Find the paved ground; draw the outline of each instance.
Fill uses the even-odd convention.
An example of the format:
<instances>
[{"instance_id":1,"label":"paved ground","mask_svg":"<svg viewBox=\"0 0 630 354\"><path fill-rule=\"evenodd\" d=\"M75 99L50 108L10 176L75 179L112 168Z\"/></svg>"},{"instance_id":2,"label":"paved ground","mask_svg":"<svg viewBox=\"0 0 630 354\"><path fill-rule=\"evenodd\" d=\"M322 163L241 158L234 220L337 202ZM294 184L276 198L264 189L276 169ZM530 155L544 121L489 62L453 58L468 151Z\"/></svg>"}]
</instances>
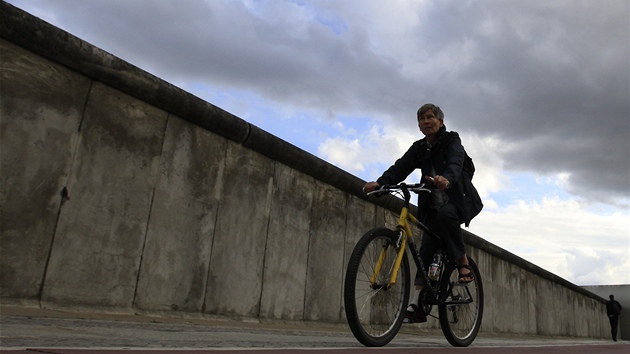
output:
<instances>
[{"instance_id":1,"label":"paved ground","mask_svg":"<svg viewBox=\"0 0 630 354\"><path fill-rule=\"evenodd\" d=\"M108 353L138 351L156 353L274 353L301 353L305 351L321 353L382 353L442 353L461 352L462 348L452 348L439 332L430 332L407 326L386 348L365 348L356 341L348 329L341 326L243 322L201 319L164 318L130 315L111 315L43 310L30 308L2 306L0 310L0 351L15 353L49 353L53 354ZM466 349L466 353L563 353L630 353L630 343L587 339L507 336L486 335L482 334Z\"/></svg>"}]
</instances>

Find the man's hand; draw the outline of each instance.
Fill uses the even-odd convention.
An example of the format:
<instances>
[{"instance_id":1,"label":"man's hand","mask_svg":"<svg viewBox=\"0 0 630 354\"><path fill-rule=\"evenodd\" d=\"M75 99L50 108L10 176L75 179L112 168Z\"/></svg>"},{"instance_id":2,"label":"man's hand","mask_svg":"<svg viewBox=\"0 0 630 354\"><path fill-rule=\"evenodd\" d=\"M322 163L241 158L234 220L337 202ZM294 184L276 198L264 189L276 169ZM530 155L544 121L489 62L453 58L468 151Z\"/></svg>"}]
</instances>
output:
<instances>
[{"instance_id":1,"label":"man's hand","mask_svg":"<svg viewBox=\"0 0 630 354\"><path fill-rule=\"evenodd\" d=\"M376 182L367 182L363 188L364 192L367 193L371 192L379 188L381 186Z\"/></svg>"},{"instance_id":2,"label":"man's hand","mask_svg":"<svg viewBox=\"0 0 630 354\"><path fill-rule=\"evenodd\" d=\"M450 188L450 184L449 180L442 176L439 175L434 177L428 176L424 177L439 189L443 191L443 190L448 189Z\"/></svg>"}]
</instances>

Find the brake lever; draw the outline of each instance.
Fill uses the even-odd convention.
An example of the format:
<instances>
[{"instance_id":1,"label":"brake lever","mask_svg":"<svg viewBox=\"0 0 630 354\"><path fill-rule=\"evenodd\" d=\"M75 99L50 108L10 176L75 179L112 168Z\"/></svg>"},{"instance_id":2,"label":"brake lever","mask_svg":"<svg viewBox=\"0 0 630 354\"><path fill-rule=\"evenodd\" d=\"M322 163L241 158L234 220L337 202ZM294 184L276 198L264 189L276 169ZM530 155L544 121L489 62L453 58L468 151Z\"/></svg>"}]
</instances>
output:
<instances>
[{"instance_id":1,"label":"brake lever","mask_svg":"<svg viewBox=\"0 0 630 354\"><path fill-rule=\"evenodd\" d=\"M375 195L376 197L380 197L389 193L389 190L385 188L385 185L384 185L379 188L373 191L365 193L368 195ZM363 187L363 191L365 192L365 187Z\"/></svg>"}]
</instances>

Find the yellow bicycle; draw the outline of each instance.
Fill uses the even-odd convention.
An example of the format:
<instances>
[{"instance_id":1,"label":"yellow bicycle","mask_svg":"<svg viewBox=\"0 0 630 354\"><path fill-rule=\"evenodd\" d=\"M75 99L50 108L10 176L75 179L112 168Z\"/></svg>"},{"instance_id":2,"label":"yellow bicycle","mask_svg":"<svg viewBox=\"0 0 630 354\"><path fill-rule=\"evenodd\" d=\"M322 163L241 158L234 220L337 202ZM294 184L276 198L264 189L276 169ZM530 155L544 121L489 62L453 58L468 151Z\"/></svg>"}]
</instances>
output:
<instances>
[{"instance_id":1,"label":"yellow bicycle","mask_svg":"<svg viewBox=\"0 0 630 354\"><path fill-rule=\"evenodd\" d=\"M473 342L480 328L483 311L483 290L481 277L476 263L468 256L469 264L475 275L475 281L465 284L459 284L457 265L454 260L450 260L446 252L439 251L442 261L429 279L414 243L410 223L417 225L424 232L423 237L439 237L409 212L409 204L412 192L421 193L430 193L429 189L424 188L424 184L403 184L387 185L367 194L397 193L402 196L404 201L396 229L390 229L381 227L370 230L358 241L348 262L344 287L344 300L346 317L352 332L359 342L367 346L384 346L394 338L402 325L405 315L411 290L412 279L410 271L409 256L413 259L424 284L431 284L425 287L420 295L418 311L424 311L429 317L433 304L438 306L439 322L444 335L451 345L461 347L468 346Z\"/></svg>"}]
</instances>

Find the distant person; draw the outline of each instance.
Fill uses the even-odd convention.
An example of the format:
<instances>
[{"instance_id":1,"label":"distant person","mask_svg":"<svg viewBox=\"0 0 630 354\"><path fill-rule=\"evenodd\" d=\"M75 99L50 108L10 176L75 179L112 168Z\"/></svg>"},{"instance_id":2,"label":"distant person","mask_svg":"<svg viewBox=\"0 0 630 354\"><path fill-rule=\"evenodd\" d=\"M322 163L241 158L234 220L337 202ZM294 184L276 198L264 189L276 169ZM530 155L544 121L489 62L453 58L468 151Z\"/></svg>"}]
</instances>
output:
<instances>
[{"instance_id":1,"label":"distant person","mask_svg":"<svg viewBox=\"0 0 630 354\"><path fill-rule=\"evenodd\" d=\"M477 192L472 185L471 180L474 167L469 159L471 166L467 166L467 156L458 133L446 130L443 111L436 105L429 103L422 106L417 112L417 125L425 137L413 143L409 150L374 182L368 182L364 187L365 192L371 192L382 186L401 182L416 169L420 169L422 173L421 182L425 183L432 191L426 202L419 200L420 216L435 233L442 236L449 256L457 261L459 284L465 284L474 281L475 275L472 271L464 247L464 241L460 224L465 223L468 227L469 221L481 211L482 203ZM416 288L405 317L406 322L426 322L426 314L418 306L419 296L425 286L417 273L415 282ZM434 253L443 245L432 237L422 237L419 254L425 268L430 266Z\"/></svg>"},{"instance_id":2,"label":"distant person","mask_svg":"<svg viewBox=\"0 0 630 354\"><path fill-rule=\"evenodd\" d=\"M618 318L621 311L622 307L618 301L614 300L614 295L609 295L609 300L606 305L607 313L610 322L611 328L612 339L616 342L617 340Z\"/></svg>"}]
</instances>

